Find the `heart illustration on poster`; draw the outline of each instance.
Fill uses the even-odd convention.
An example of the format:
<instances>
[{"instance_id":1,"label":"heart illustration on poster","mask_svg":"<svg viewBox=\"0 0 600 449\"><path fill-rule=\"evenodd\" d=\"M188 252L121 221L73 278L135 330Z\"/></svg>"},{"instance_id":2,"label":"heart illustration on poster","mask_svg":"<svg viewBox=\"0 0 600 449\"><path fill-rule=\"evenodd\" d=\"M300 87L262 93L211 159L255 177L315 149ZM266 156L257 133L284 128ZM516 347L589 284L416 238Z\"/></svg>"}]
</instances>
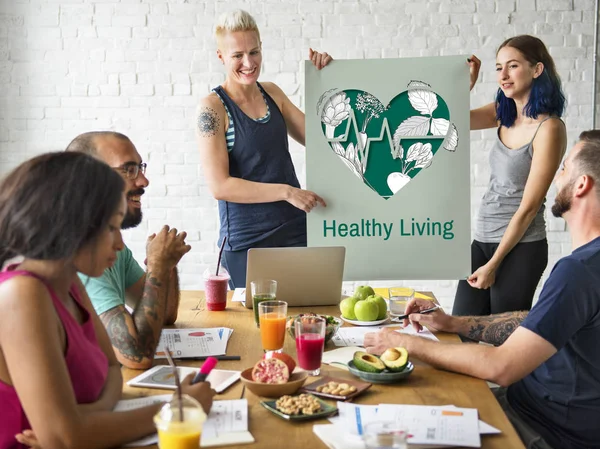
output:
<instances>
[{"instance_id":1,"label":"heart illustration on poster","mask_svg":"<svg viewBox=\"0 0 600 449\"><path fill-rule=\"evenodd\" d=\"M431 89L430 85L421 81L410 81L406 90L397 95L386 105L370 93L354 89L331 89L322 94L317 105L317 112L321 119L322 130L332 150L352 173L367 186L384 199L389 199L434 162L434 158L440 148L454 153L458 145L458 133L456 127L450 120L449 110L445 101Z\"/></svg>"}]
</instances>

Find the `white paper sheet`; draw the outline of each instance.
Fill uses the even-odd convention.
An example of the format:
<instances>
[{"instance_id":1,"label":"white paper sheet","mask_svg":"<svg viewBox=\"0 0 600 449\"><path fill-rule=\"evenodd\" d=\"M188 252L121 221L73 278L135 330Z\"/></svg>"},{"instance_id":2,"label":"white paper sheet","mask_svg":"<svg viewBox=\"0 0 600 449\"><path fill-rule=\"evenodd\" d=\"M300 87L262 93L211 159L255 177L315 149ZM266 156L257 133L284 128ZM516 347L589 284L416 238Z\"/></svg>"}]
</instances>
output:
<instances>
[{"instance_id":1,"label":"white paper sheet","mask_svg":"<svg viewBox=\"0 0 600 449\"><path fill-rule=\"evenodd\" d=\"M388 327L393 327L398 329L396 331L404 334L417 336L435 341L440 341L437 337L427 329L424 329L420 332L416 332L412 326L407 326L406 328L402 328L397 324L393 325L387 325L367 327L341 327L331 341L337 346L364 346L364 334L372 332L377 332L382 329Z\"/></svg>"},{"instance_id":2,"label":"white paper sheet","mask_svg":"<svg viewBox=\"0 0 600 449\"><path fill-rule=\"evenodd\" d=\"M347 363L354 358L352 357L356 351L364 351L364 348L356 346L349 346L347 347L340 347L340 348L324 352L322 358L322 363L327 364L333 365L333 366L348 370Z\"/></svg>"},{"instance_id":3,"label":"white paper sheet","mask_svg":"<svg viewBox=\"0 0 600 449\"><path fill-rule=\"evenodd\" d=\"M254 439L248 430L248 403L246 399L240 399L238 400L227 400L214 402L208 418L203 427L201 439L201 447L208 447L229 444L250 443L254 442Z\"/></svg>"},{"instance_id":4,"label":"white paper sheet","mask_svg":"<svg viewBox=\"0 0 600 449\"><path fill-rule=\"evenodd\" d=\"M253 443L254 439L248 430L248 403L246 399L232 400L215 401L204 425L201 436L201 447L208 447L235 444ZM160 402L170 401L172 395L160 395L119 401L113 411L124 411L131 410ZM157 434L153 434L125 445L128 447L145 446L159 443Z\"/></svg>"},{"instance_id":5,"label":"white paper sheet","mask_svg":"<svg viewBox=\"0 0 600 449\"><path fill-rule=\"evenodd\" d=\"M246 289L244 288L235 288L234 293L232 298L232 302L245 302L246 298Z\"/></svg>"},{"instance_id":6,"label":"white paper sheet","mask_svg":"<svg viewBox=\"0 0 600 449\"><path fill-rule=\"evenodd\" d=\"M164 351L167 346L169 348L174 358L185 358L205 356L223 355L226 354L227 343L233 329L221 327L219 328L209 328L203 329L199 328L185 329L163 329L155 356L155 359L166 358Z\"/></svg>"},{"instance_id":7,"label":"white paper sheet","mask_svg":"<svg viewBox=\"0 0 600 449\"><path fill-rule=\"evenodd\" d=\"M171 394L166 394L126 400L120 400L115 407L113 411L127 411L136 409L157 403L166 402L170 401L172 396ZM125 445L127 447L147 446L157 444L158 440L158 435L155 433Z\"/></svg>"},{"instance_id":8,"label":"white paper sheet","mask_svg":"<svg viewBox=\"0 0 600 449\"><path fill-rule=\"evenodd\" d=\"M452 405L436 407L404 405L394 404L364 405L351 404L338 402L339 415L328 419L333 424L318 424L313 427L313 432L331 449L364 449L364 445L359 434L366 424L376 421L392 420L397 417L404 423L410 422L414 426L414 421L418 421L415 428L409 426L409 432L414 435L419 426L425 425L424 432L428 431L427 423L431 422L431 412L436 409L439 414L442 410L456 411L470 415L466 427L470 428L468 432L472 440L473 447L480 447L476 442L473 420L473 416L477 417L477 409L462 409ZM456 443L420 443L418 438L412 437L408 443L408 448L425 448L429 449L460 446L469 446L463 441ZM502 433L498 429L480 420L476 420L478 433L482 435ZM445 430L450 432L452 426L445 426ZM415 412L415 407L421 407L421 412ZM425 414L425 419L422 419L421 414ZM461 419L463 417L449 417Z\"/></svg>"},{"instance_id":9,"label":"white paper sheet","mask_svg":"<svg viewBox=\"0 0 600 449\"><path fill-rule=\"evenodd\" d=\"M392 421L406 427L411 436L408 441L413 444L452 445L452 446L477 447L481 446L478 422L478 413L476 409L460 408L451 408L435 406L411 405L379 404L377 414L378 419L386 421Z\"/></svg>"}]
</instances>

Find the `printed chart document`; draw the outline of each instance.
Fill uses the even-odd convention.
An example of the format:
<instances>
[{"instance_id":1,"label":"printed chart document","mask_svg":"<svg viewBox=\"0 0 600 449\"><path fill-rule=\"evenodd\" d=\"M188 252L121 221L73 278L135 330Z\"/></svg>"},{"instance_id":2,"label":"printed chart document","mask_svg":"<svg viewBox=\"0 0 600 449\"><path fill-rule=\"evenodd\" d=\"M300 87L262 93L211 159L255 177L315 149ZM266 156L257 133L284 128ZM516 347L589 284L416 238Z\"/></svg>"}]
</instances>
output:
<instances>
[{"instance_id":1,"label":"printed chart document","mask_svg":"<svg viewBox=\"0 0 600 449\"><path fill-rule=\"evenodd\" d=\"M409 448L426 448L430 449L448 447L481 447L480 434L498 434L499 430L478 419L476 409L459 408L452 405L440 406L403 405L395 404L361 405L338 402L339 416L328 419L334 424L320 425L315 425L312 430L329 447L335 449L345 449L364 448L361 436L366 425L372 422L385 421L396 422L405 427L412 436L408 441Z\"/></svg>"},{"instance_id":2,"label":"printed chart document","mask_svg":"<svg viewBox=\"0 0 600 449\"><path fill-rule=\"evenodd\" d=\"M352 327L340 327L332 340L336 346L364 346L364 334L371 332L377 332L382 329L388 327L396 328L396 332L410 335L414 335L436 341L440 340L432 333L428 329L424 328L421 332L417 332L411 325L404 328L396 324L391 325Z\"/></svg>"},{"instance_id":3,"label":"printed chart document","mask_svg":"<svg viewBox=\"0 0 600 449\"><path fill-rule=\"evenodd\" d=\"M378 416L383 419L405 425L412 436L407 441L411 444L446 445L477 448L481 446L478 421L478 413L476 409L462 408L455 408L449 409L445 407L433 406L380 404L378 410Z\"/></svg>"},{"instance_id":4,"label":"printed chart document","mask_svg":"<svg viewBox=\"0 0 600 449\"><path fill-rule=\"evenodd\" d=\"M174 358L188 358L206 356L225 355L228 341L233 329L222 327L218 328L209 328L203 329L199 328L181 329L163 329L155 355L155 359L166 358L165 351L165 347L169 348Z\"/></svg>"},{"instance_id":5,"label":"printed chart document","mask_svg":"<svg viewBox=\"0 0 600 449\"><path fill-rule=\"evenodd\" d=\"M234 444L254 443L254 439L248 430L248 404L246 399L232 400L215 401L203 426L201 437L200 447L209 447ZM166 402L171 399L171 395L159 395L119 401L113 411L127 411L162 402ZM153 434L126 445L127 447L146 446L158 444L158 434Z\"/></svg>"},{"instance_id":6,"label":"printed chart document","mask_svg":"<svg viewBox=\"0 0 600 449\"><path fill-rule=\"evenodd\" d=\"M166 389L175 390L176 388L175 379L172 368L166 365L159 365L148 370L136 377L128 381L127 385L135 387ZM206 380L218 394L240 379L241 371L212 369ZM200 368L186 367L177 367L179 377L182 379L191 374L197 374Z\"/></svg>"}]
</instances>

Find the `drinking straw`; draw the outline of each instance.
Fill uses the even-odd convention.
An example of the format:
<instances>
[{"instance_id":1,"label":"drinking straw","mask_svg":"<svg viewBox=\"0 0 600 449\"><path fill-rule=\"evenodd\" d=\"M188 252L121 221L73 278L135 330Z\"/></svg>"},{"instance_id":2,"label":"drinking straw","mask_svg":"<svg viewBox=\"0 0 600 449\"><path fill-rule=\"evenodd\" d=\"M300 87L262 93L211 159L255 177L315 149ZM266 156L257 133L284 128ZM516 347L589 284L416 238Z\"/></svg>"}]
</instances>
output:
<instances>
[{"instance_id":1,"label":"drinking straw","mask_svg":"<svg viewBox=\"0 0 600 449\"><path fill-rule=\"evenodd\" d=\"M179 377L177 368L173 359L169 348L165 346L165 353L167 357L169 363L173 371L173 374L175 379L177 395L178 399L179 411L179 421L182 422L184 421L183 407L182 402L182 396L181 385Z\"/></svg>"},{"instance_id":2,"label":"drinking straw","mask_svg":"<svg viewBox=\"0 0 600 449\"><path fill-rule=\"evenodd\" d=\"M223 240L219 253L216 271L216 276L218 276L221 258L222 258L222 254L224 249L227 237L228 236L224 236Z\"/></svg>"}]
</instances>

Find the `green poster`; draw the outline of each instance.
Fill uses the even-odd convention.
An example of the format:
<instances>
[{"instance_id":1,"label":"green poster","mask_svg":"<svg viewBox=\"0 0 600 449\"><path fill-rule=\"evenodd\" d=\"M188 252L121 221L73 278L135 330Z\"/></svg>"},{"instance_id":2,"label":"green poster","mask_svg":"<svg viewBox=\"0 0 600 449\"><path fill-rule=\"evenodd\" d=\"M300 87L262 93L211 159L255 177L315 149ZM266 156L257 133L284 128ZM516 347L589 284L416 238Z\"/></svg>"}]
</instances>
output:
<instances>
[{"instance_id":1,"label":"green poster","mask_svg":"<svg viewBox=\"0 0 600 449\"><path fill-rule=\"evenodd\" d=\"M346 246L345 280L460 279L470 275L470 252L469 77L465 56L399 59L334 61L318 72L310 62L306 62L306 116L307 188L321 195L328 203L328 208L317 208L308 214L308 246Z\"/></svg>"}]
</instances>

